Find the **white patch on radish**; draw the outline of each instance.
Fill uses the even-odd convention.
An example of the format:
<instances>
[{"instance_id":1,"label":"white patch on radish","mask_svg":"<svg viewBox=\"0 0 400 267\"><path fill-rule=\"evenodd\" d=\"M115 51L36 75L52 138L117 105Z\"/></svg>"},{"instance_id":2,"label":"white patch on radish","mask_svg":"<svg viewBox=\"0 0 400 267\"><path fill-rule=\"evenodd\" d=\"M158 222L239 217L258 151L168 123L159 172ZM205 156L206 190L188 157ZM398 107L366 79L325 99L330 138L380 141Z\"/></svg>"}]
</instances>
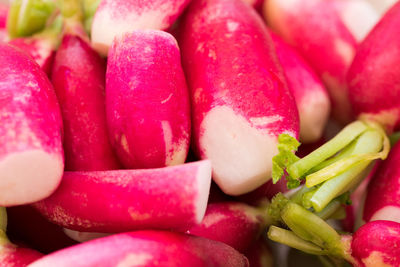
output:
<instances>
[{"instance_id":1,"label":"white patch on radish","mask_svg":"<svg viewBox=\"0 0 400 267\"><path fill-rule=\"evenodd\" d=\"M142 252L140 253L132 253L126 254L128 255L117 263L119 264L115 267L128 267L143 266L147 266L152 264L153 262L153 257L152 255L147 253Z\"/></svg>"},{"instance_id":2,"label":"white patch on radish","mask_svg":"<svg viewBox=\"0 0 400 267\"><path fill-rule=\"evenodd\" d=\"M399 0L368 0L368 2L370 2L377 11L381 17L390 7L391 7Z\"/></svg>"},{"instance_id":3,"label":"white patch on radish","mask_svg":"<svg viewBox=\"0 0 400 267\"><path fill-rule=\"evenodd\" d=\"M0 197L0 202L2 206L7 206L19 204L23 204L35 202L47 197L52 193L59 183L61 179L64 167L62 158L55 154L50 154L40 150L29 150L25 151L17 152L8 155L0 161L0 190L2 193Z\"/></svg>"},{"instance_id":4,"label":"white patch on radish","mask_svg":"<svg viewBox=\"0 0 400 267\"><path fill-rule=\"evenodd\" d=\"M127 139L125 135L123 134L122 133L120 140L121 146L125 151L126 153L130 154L130 151Z\"/></svg>"},{"instance_id":5,"label":"white patch on radish","mask_svg":"<svg viewBox=\"0 0 400 267\"><path fill-rule=\"evenodd\" d=\"M368 256L367 258L362 259L362 261L365 265L363 266L372 266L387 267L391 267L394 265L390 265L385 263L381 252L377 251L372 251Z\"/></svg>"},{"instance_id":6,"label":"white patch on radish","mask_svg":"<svg viewBox=\"0 0 400 267\"><path fill-rule=\"evenodd\" d=\"M196 182L198 190L198 194L196 198L195 204L196 210L196 221L199 225L201 223L204 217L206 211L209 195L211 183L211 162L209 161L203 161L203 162L199 167L196 177Z\"/></svg>"},{"instance_id":7,"label":"white patch on radish","mask_svg":"<svg viewBox=\"0 0 400 267\"><path fill-rule=\"evenodd\" d=\"M311 92L304 96L298 105L299 112L300 118L300 138L302 142L308 143L316 141L320 138L322 134L327 120L330 112L330 107L329 98L320 90L316 89L308 91Z\"/></svg>"},{"instance_id":8,"label":"white patch on radish","mask_svg":"<svg viewBox=\"0 0 400 267\"><path fill-rule=\"evenodd\" d=\"M335 39L334 41L335 49L338 55L340 55L343 61L346 65L350 65L355 55L355 50L353 46L346 42L340 39Z\"/></svg>"},{"instance_id":9,"label":"white patch on radish","mask_svg":"<svg viewBox=\"0 0 400 267\"><path fill-rule=\"evenodd\" d=\"M370 4L364 0L352 0L347 2L343 5L343 9L339 13L343 22L347 28L352 34L358 42L361 42L370 31L376 24L378 22L379 18L378 12L374 10Z\"/></svg>"},{"instance_id":10,"label":"white patch on radish","mask_svg":"<svg viewBox=\"0 0 400 267\"><path fill-rule=\"evenodd\" d=\"M264 117L253 117L249 119L253 126L263 126L275 123L281 121L282 121L283 118L281 116L277 115L272 115L274 116Z\"/></svg>"},{"instance_id":11,"label":"white patch on radish","mask_svg":"<svg viewBox=\"0 0 400 267\"><path fill-rule=\"evenodd\" d=\"M165 104L166 103L170 100L173 95L173 93L170 93L168 97L160 102L162 103L160 104Z\"/></svg>"},{"instance_id":12,"label":"white patch on radish","mask_svg":"<svg viewBox=\"0 0 400 267\"><path fill-rule=\"evenodd\" d=\"M214 60L218 59L217 58L215 51L210 49L208 53L208 57L212 58Z\"/></svg>"},{"instance_id":13,"label":"white patch on radish","mask_svg":"<svg viewBox=\"0 0 400 267\"><path fill-rule=\"evenodd\" d=\"M110 235L112 234L106 233L102 233L86 232L82 232L71 230L72 229L63 228L63 232L69 237L74 240L81 243L89 241L95 239L105 237Z\"/></svg>"},{"instance_id":14,"label":"white patch on radish","mask_svg":"<svg viewBox=\"0 0 400 267\"><path fill-rule=\"evenodd\" d=\"M137 212L135 208L130 207L129 209L128 207L128 212L131 217L134 221L144 221L148 220L152 217L151 214L147 213L141 213Z\"/></svg>"},{"instance_id":15,"label":"white patch on radish","mask_svg":"<svg viewBox=\"0 0 400 267\"><path fill-rule=\"evenodd\" d=\"M226 24L227 28L229 32L233 32L237 30L239 26L239 23L238 23L234 21L228 20Z\"/></svg>"},{"instance_id":16,"label":"white patch on radish","mask_svg":"<svg viewBox=\"0 0 400 267\"><path fill-rule=\"evenodd\" d=\"M223 220L228 217L227 216L223 214L219 213L214 213L216 214L209 214L205 217L204 218L201 223L203 224L205 228L209 228L209 227L214 225L221 221L222 220Z\"/></svg>"},{"instance_id":17,"label":"white patch on radish","mask_svg":"<svg viewBox=\"0 0 400 267\"><path fill-rule=\"evenodd\" d=\"M270 179L272 164L272 157L277 154L277 137L271 135L265 130L259 130L254 127L243 117L236 114L233 110L226 106L218 106L208 112L201 125L201 130L203 134L200 138L200 146L203 150L204 155L211 160L213 168L213 176L215 181L225 193L232 195L240 195L252 191Z\"/></svg>"},{"instance_id":18,"label":"white patch on radish","mask_svg":"<svg viewBox=\"0 0 400 267\"><path fill-rule=\"evenodd\" d=\"M371 218L370 221L382 220L386 220L393 221L400 223L400 207L398 206L386 206L376 212L374 214Z\"/></svg>"},{"instance_id":19,"label":"white patch on radish","mask_svg":"<svg viewBox=\"0 0 400 267\"><path fill-rule=\"evenodd\" d=\"M168 166L172 166L184 163L186 156L186 152L184 144L184 140L180 140L176 143L173 142L173 136L171 127L169 121L162 121L161 123L164 136L165 149L166 153L165 158L165 165Z\"/></svg>"}]
</instances>

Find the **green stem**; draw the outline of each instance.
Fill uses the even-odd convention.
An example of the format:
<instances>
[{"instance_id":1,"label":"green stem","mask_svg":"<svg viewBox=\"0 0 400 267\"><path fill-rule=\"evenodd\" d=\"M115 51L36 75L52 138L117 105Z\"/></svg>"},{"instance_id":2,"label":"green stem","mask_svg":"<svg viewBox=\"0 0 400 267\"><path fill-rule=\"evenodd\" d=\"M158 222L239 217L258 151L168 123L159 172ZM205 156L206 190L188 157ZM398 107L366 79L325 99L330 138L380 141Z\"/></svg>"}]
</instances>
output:
<instances>
[{"instance_id":1,"label":"green stem","mask_svg":"<svg viewBox=\"0 0 400 267\"><path fill-rule=\"evenodd\" d=\"M84 0L82 1L84 16L84 23L85 29L89 34L91 30L91 27L94 15L100 2L100 0Z\"/></svg>"},{"instance_id":2,"label":"green stem","mask_svg":"<svg viewBox=\"0 0 400 267\"><path fill-rule=\"evenodd\" d=\"M338 200L333 200L320 212L316 213L317 216L324 220L330 219L333 216L341 209L342 205L340 201Z\"/></svg>"},{"instance_id":3,"label":"green stem","mask_svg":"<svg viewBox=\"0 0 400 267\"><path fill-rule=\"evenodd\" d=\"M329 141L322 146L311 153L305 157L295 162L288 167L287 171L290 176L295 179L300 179L306 173L311 169L334 155L345 147L361 134L369 128L365 123L360 121L357 121L352 123L347 126L337 135Z\"/></svg>"},{"instance_id":4,"label":"green stem","mask_svg":"<svg viewBox=\"0 0 400 267\"><path fill-rule=\"evenodd\" d=\"M6 234L7 222L7 217L6 208L2 207L0 207L0 246L2 246L10 243L10 242Z\"/></svg>"},{"instance_id":5,"label":"green stem","mask_svg":"<svg viewBox=\"0 0 400 267\"><path fill-rule=\"evenodd\" d=\"M27 36L32 35L32 34L41 30L45 27L48 20L53 14L56 10L56 6L54 0L16 0L11 2L7 24L8 33L11 38Z\"/></svg>"},{"instance_id":6,"label":"green stem","mask_svg":"<svg viewBox=\"0 0 400 267\"><path fill-rule=\"evenodd\" d=\"M271 226L268 231L268 238L276 242L278 242L299 250L300 250L306 253L316 255L327 255L327 251L325 251L321 248L314 244L310 242L306 241L299 237L291 231L280 228L275 226Z\"/></svg>"}]
</instances>

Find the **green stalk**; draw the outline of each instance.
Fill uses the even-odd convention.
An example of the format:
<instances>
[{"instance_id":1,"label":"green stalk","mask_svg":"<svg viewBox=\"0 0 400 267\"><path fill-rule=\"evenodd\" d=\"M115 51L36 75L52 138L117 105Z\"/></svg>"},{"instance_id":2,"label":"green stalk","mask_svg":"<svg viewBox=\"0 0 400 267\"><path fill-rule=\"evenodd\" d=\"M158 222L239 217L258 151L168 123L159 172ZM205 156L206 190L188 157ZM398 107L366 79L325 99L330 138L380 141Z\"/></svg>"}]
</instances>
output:
<instances>
[{"instance_id":1,"label":"green stalk","mask_svg":"<svg viewBox=\"0 0 400 267\"><path fill-rule=\"evenodd\" d=\"M100 2L100 0L84 0L82 1L84 16L84 23L85 29L89 34L91 30L92 21L98 6Z\"/></svg>"},{"instance_id":2,"label":"green stalk","mask_svg":"<svg viewBox=\"0 0 400 267\"><path fill-rule=\"evenodd\" d=\"M54 0L15 0L11 2L7 24L8 35L12 38L27 36L34 34L34 33L42 30L46 25L48 21L54 14L56 10L56 6Z\"/></svg>"},{"instance_id":3,"label":"green stalk","mask_svg":"<svg viewBox=\"0 0 400 267\"><path fill-rule=\"evenodd\" d=\"M7 222L7 217L6 208L2 207L0 207L0 246L2 246L10 243L10 242L6 234Z\"/></svg>"},{"instance_id":4,"label":"green stalk","mask_svg":"<svg viewBox=\"0 0 400 267\"><path fill-rule=\"evenodd\" d=\"M287 169L288 174L294 179L300 179L306 173L311 169L324 161L329 158L333 156L349 144L356 138L369 128L368 127L365 122L357 121L352 123L347 126L337 135L329 141L322 146L311 153L305 157L297 161L290 165Z\"/></svg>"}]
</instances>

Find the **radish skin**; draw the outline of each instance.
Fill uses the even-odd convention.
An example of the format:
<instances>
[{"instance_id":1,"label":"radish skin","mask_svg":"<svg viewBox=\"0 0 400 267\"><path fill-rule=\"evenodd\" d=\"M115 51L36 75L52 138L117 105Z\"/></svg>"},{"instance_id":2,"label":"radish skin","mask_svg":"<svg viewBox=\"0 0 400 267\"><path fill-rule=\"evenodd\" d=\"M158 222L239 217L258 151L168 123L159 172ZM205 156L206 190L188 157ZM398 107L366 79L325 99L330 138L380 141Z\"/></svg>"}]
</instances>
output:
<instances>
[{"instance_id":1,"label":"radish skin","mask_svg":"<svg viewBox=\"0 0 400 267\"><path fill-rule=\"evenodd\" d=\"M111 141L118 157L126 168L155 168L183 164L186 158L189 149L190 131L190 109L188 91L181 63L180 55L176 40L169 33L153 30L138 30L115 39L109 53L106 77L106 106L107 118Z\"/></svg>"},{"instance_id":2,"label":"radish skin","mask_svg":"<svg viewBox=\"0 0 400 267\"><path fill-rule=\"evenodd\" d=\"M323 0L267 0L264 6L264 16L270 26L282 36L285 41L294 46L313 68L324 82L331 96L333 117L345 124L353 119L346 81L346 75L355 54L358 43L361 42L378 20L378 16L371 6L366 2L361 0L344 1L340 0L327 1Z\"/></svg>"},{"instance_id":3,"label":"radish skin","mask_svg":"<svg viewBox=\"0 0 400 267\"><path fill-rule=\"evenodd\" d=\"M0 3L0 42L3 42L7 40L8 36L6 27L8 12L9 8L8 5L4 4L5 3Z\"/></svg>"},{"instance_id":4,"label":"radish skin","mask_svg":"<svg viewBox=\"0 0 400 267\"><path fill-rule=\"evenodd\" d=\"M223 202L219 203L213 203L208 205L206 212L201 224L195 226L188 230L187 233L222 242L232 247L240 252L244 253L249 247L260 235L266 225L270 223L266 210L261 208L257 208L238 202Z\"/></svg>"},{"instance_id":5,"label":"radish skin","mask_svg":"<svg viewBox=\"0 0 400 267\"><path fill-rule=\"evenodd\" d=\"M156 266L213 266L217 267L230 266L240 267L245 266L249 266L248 261L244 256L225 244L203 238L186 235L178 233L157 231L137 231L139 232L125 233L111 236L94 240L53 253L29 265L31 267L57 266L60 267L66 266L87 267L94 266L98 267L107 266L145 266L149 267Z\"/></svg>"},{"instance_id":6,"label":"radish skin","mask_svg":"<svg viewBox=\"0 0 400 267\"><path fill-rule=\"evenodd\" d=\"M61 140L62 122L58 103L51 84L44 73L37 64L21 51L7 44L0 44L0 59L2 63L0 67L0 98L1 102L0 117L1 124L0 131L0 141L1 145L0 150L0 206L10 206L31 203L42 199L50 195L60 183L63 171L63 152Z\"/></svg>"},{"instance_id":7,"label":"radish skin","mask_svg":"<svg viewBox=\"0 0 400 267\"><path fill-rule=\"evenodd\" d=\"M398 44L400 40L400 29L398 26L400 23L400 3L397 3L390 9L360 45L353 63L349 71L348 76L349 90L353 108L356 115L376 121L385 127L388 132L399 129L400 125L400 67L398 63L400 59L400 50Z\"/></svg>"},{"instance_id":8,"label":"radish skin","mask_svg":"<svg viewBox=\"0 0 400 267\"><path fill-rule=\"evenodd\" d=\"M98 6L92 22L91 33L92 46L101 54L106 56L114 38L122 35L127 32L131 32L135 30L146 29L164 30L168 29L183 11L185 7L189 4L190 0L149 0L145 1L135 0L102 0Z\"/></svg>"},{"instance_id":9,"label":"radish skin","mask_svg":"<svg viewBox=\"0 0 400 267\"><path fill-rule=\"evenodd\" d=\"M287 86L285 78L277 58L272 41L265 26L257 14L252 8L241 1L222 0L212 1L201 0L190 5L182 24L180 42L184 66L191 91L194 146L199 157L211 159L213 167L213 179L227 195L241 195L256 189L271 178L272 158L277 152L278 135L285 132L295 137L298 135L298 115L294 100Z\"/></svg>"},{"instance_id":10,"label":"radish skin","mask_svg":"<svg viewBox=\"0 0 400 267\"><path fill-rule=\"evenodd\" d=\"M310 143L318 141L322 135L330 113L330 102L328 93L322 83L313 70L297 52L283 41L279 36L272 32L271 35L275 45L278 57L286 74L288 83L293 93L299 111L300 127L300 141L303 143Z\"/></svg>"},{"instance_id":11,"label":"radish skin","mask_svg":"<svg viewBox=\"0 0 400 267\"><path fill-rule=\"evenodd\" d=\"M141 229L170 229L185 231L202 220L206 209L211 180L211 169L210 162L206 160L177 166L155 169L102 171L92 172L65 172L62 182L56 192L46 199L33 205L50 221L69 229L84 232L92 232L113 233Z\"/></svg>"},{"instance_id":12,"label":"radish skin","mask_svg":"<svg viewBox=\"0 0 400 267\"><path fill-rule=\"evenodd\" d=\"M113 151L109 140L106 121L105 104L105 78L106 66L104 61L86 42L76 35L67 33L64 36L61 44L56 53L55 59L52 72L52 82L59 101L63 117L64 131L65 170L70 171L89 171L119 169L119 164Z\"/></svg>"}]
</instances>

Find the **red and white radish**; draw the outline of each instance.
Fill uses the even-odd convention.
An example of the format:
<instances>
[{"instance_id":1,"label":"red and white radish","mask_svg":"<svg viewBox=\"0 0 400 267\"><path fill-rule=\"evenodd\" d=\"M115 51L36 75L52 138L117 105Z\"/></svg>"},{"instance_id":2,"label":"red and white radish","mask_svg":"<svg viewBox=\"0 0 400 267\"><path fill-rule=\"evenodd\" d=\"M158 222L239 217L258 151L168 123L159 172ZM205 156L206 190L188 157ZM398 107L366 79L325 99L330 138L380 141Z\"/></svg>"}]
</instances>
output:
<instances>
[{"instance_id":1,"label":"red and white radish","mask_svg":"<svg viewBox=\"0 0 400 267\"><path fill-rule=\"evenodd\" d=\"M366 0L371 3L373 7L377 10L380 15L382 15L390 8L396 3L399 1L397 0Z\"/></svg>"},{"instance_id":2,"label":"red and white radish","mask_svg":"<svg viewBox=\"0 0 400 267\"><path fill-rule=\"evenodd\" d=\"M332 100L332 109L334 117L342 122L348 122L352 119L351 108L346 81L347 71L354 57L357 46L378 20L378 15L366 1L360 0L343 1L339 0L328 1L322 0L267 0L264 6L264 15L270 26L280 34L289 44L293 45L310 64L324 82L328 89Z\"/></svg>"},{"instance_id":3,"label":"red and white radish","mask_svg":"<svg viewBox=\"0 0 400 267\"><path fill-rule=\"evenodd\" d=\"M185 7L189 4L190 0L149 0L145 1L135 0L102 0L99 5L93 18L91 33L92 45L101 55L107 55L109 49L115 37L121 36L125 33L140 29L147 29L164 30L168 29L183 11Z\"/></svg>"},{"instance_id":4,"label":"red and white radish","mask_svg":"<svg viewBox=\"0 0 400 267\"><path fill-rule=\"evenodd\" d=\"M400 223L400 167L398 163L400 158L400 143L397 143L390 153L388 159L381 164L378 169L368 187L367 195L363 212L363 220L366 222L377 220L386 220L395 221Z\"/></svg>"},{"instance_id":5,"label":"red and white radish","mask_svg":"<svg viewBox=\"0 0 400 267\"><path fill-rule=\"evenodd\" d=\"M270 222L267 213L266 208L257 208L238 202L222 202L220 203L213 203L208 205L206 212L201 224L195 226L188 230L187 233L198 236L204 237L213 240L219 241L229 245L240 252L244 253L249 247L260 235L263 230Z\"/></svg>"},{"instance_id":6,"label":"red and white radish","mask_svg":"<svg viewBox=\"0 0 400 267\"><path fill-rule=\"evenodd\" d=\"M96 232L113 233L141 229L173 229L183 231L202 221L206 209L211 180L211 169L210 162L208 160L176 166L156 169L103 171L91 172L65 172L62 182L56 192L46 199L33 205L50 221L72 230Z\"/></svg>"},{"instance_id":7,"label":"red and white radish","mask_svg":"<svg viewBox=\"0 0 400 267\"><path fill-rule=\"evenodd\" d=\"M296 106L277 58L273 43L265 26L256 12L248 5L241 1L221 0L212 1L202 0L191 4L181 25L180 42L184 66L191 92L194 145L199 157L211 159L213 170L213 178L225 193L232 195L239 195L252 191L270 179L272 166L271 159L277 152L278 134L287 133L295 137L298 135L298 116Z\"/></svg>"},{"instance_id":8,"label":"red and white radish","mask_svg":"<svg viewBox=\"0 0 400 267\"><path fill-rule=\"evenodd\" d=\"M106 63L87 43L78 36L67 33L64 36L61 44L56 53L55 59L52 72L52 82L59 101L63 117L64 131L65 170L70 171L88 171L118 169L119 164L113 151L109 139L106 121L105 104L105 81Z\"/></svg>"},{"instance_id":9,"label":"red and white radish","mask_svg":"<svg viewBox=\"0 0 400 267\"><path fill-rule=\"evenodd\" d=\"M217 267L230 266L240 267L249 266L247 258L227 245L220 242L178 233L158 231L137 231L139 232L124 233L94 240L50 254L31 264L30 267L54 266L62 267L65 266L87 267L94 266L98 267L107 266L145 266L149 267L158 266L213 266Z\"/></svg>"},{"instance_id":10,"label":"red and white radish","mask_svg":"<svg viewBox=\"0 0 400 267\"><path fill-rule=\"evenodd\" d=\"M378 122L385 126L389 132L400 127L400 67L398 63L400 59L400 48L399 50L400 34L400 4L398 1L385 15L366 38L360 45L348 74L349 92L355 114Z\"/></svg>"},{"instance_id":11,"label":"red and white radish","mask_svg":"<svg viewBox=\"0 0 400 267\"><path fill-rule=\"evenodd\" d=\"M31 58L18 49L6 44L0 44L0 82L0 119L1 123L0 130L0 184L0 205L9 206L30 203L40 200L50 195L57 187L61 180L64 166L63 159L63 152L61 139L62 127L62 121L58 103L52 86L45 74Z\"/></svg>"},{"instance_id":12,"label":"red and white radish","mask_svg":"<svg viewBox=\"0 0 400 267\"><path fill-rule=\"evenodd\" d=\"M180 52L176 41L173 36L165 32L154 30L137 30L116 38L110 50L108 61L106 77L106 104L107 118L111 141L118 157L126 168L152 168L176 165L184 163L189 149L190 131L190 106L187 86L181 64Z\"/></svg>"},{"instance_id":13,"label":"red and white radish","mask_svg":"<svg viewBox=\"0 0 400 267\"><path fill-rule=\"evenodd\" d=\"M294 95L299 113L300 127L300 141L303 143L310 143L318 141L322 135L330 113L330 103L329 96L324 86L313 70L297 52L283 41L279 36L272 32L270 32L275 45L278 57L286 74L288 83Z\"/></svg>"}]
</instances>

